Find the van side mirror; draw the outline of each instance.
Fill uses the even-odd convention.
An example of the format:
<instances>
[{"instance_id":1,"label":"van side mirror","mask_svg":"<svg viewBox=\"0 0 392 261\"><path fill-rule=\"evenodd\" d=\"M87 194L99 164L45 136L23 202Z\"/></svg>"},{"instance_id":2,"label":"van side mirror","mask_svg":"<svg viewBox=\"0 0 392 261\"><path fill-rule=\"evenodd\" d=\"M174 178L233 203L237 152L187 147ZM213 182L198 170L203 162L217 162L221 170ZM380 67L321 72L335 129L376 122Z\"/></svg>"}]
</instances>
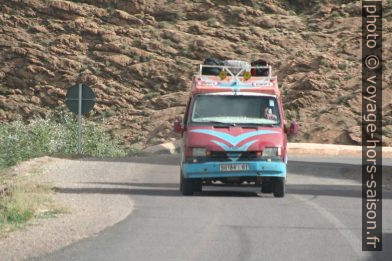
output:
<instances>
[{"instance_id":1,"label":"van side mirror","mask_svg":"<svg viewBox=\"0 0 392 261\"><path fill-rule=\"evenodd\" d=\"M182 126L181 120L178 116L174 121L173 126L174 131L178 133L182 133L184 130L184 128Z\"/></svg>"},{"instance_id":2,"label":"van side mirror","mask_svg":"<svg viewBox=\"0 0 392 261\"><path fill-rule=\"evenodd\" d=\"M299 127L297 122L291 122L290 127L287 133L290 134L294 135L298 133L298 131Z\"/></svg>"}]
</instances>

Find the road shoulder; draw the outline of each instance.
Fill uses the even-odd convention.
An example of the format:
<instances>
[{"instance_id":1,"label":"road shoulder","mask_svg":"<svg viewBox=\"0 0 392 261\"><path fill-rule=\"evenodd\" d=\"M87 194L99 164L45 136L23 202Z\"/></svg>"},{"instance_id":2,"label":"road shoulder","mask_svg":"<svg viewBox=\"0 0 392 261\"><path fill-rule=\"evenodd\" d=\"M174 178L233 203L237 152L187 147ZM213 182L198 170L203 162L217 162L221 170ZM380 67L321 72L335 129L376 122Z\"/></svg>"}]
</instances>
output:
<instances>
[{"instance_id":1,"label":"road shoulder","mask_svg":"<svg viewBox=\"0 0 392 261\"><path fill-rule=\"evenodd\" d=\"M54 201L65 209L65 213L61 214L53 218L39 219L35 219L28 224L25 228L11 233L4 238L0 238L0 251L2 260L21 260L38 256L55 251L84 238L92 236L106 228L119 222L128 216L133 211L133 202L129 196L124 194L74 193L53 193L52 197ZM60 159L44 157L23 163L14 169L21 175L25 175L32 168L37 168L38 165L41 170L40 173L35 173L37 179L40 184L49 184L56 188L72 188L85 187L88 182L94 183L101 177L95 177L93 171L86 175L87 171L80 168L78 172L74 170L75 160ZM84 164L75 164L81 166ZM95 183L94 187L98 187Z\"/></svg>"}]
</instances>

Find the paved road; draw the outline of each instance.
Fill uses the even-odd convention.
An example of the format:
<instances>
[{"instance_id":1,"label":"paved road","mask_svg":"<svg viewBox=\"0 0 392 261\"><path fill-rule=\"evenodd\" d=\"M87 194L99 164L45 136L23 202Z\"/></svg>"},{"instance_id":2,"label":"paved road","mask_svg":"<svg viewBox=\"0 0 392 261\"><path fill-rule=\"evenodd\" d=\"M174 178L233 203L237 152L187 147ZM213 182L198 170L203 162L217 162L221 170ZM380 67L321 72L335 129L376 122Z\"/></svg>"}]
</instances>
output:
<instances>
[{"instance_id":1,"label":"paved road","mask_svg":"<svg viewBox=\"0 0 392 261\"><path fill-rule=\"evenodd\" d=\"M179 173L178 158L170 155L152 158L141 158L113 161L96 161L97 176L103 175L112 177L111 182L104 182L105 188L95 188L93 182L84 188L61 188L60 193L114 193L127 194L135 200L136 207L132 214L123 221L91 238L83 240L52 254L39 258L38 260L202 260L342 260L391 260L392 252L392 191L384 190L383 212L384 248L383 253L365 253L361 251L361 209L360 160L347 158L332 160L328 158L312 159L292 157L288 168L287 196L283 199L267 194L260 194L257 187L230 187L217 185L204 188L204 192L191 197L181 196L178 190ZM390 168L385 167L383 175L392 175Z\"/></svg>"}]
</instances>

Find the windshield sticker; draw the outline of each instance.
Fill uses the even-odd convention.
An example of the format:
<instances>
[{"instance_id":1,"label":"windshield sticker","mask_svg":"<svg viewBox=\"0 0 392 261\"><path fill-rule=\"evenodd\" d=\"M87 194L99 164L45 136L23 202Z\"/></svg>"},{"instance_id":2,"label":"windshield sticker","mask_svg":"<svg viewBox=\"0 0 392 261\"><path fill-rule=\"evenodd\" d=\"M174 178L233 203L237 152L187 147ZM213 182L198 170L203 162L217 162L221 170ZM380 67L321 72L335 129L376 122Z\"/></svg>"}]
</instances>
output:
<instances>
[{"instance_id":1,"label":"windshield sticker","mask_svg":"<svg viewBox=\"0 0 392 261\"><path fill-rule=\"evenodd\" d=\"M275 100L271 99L269 101L269 106L274 107L275 106L274 101Z\"/></svg>"}]
</instances>

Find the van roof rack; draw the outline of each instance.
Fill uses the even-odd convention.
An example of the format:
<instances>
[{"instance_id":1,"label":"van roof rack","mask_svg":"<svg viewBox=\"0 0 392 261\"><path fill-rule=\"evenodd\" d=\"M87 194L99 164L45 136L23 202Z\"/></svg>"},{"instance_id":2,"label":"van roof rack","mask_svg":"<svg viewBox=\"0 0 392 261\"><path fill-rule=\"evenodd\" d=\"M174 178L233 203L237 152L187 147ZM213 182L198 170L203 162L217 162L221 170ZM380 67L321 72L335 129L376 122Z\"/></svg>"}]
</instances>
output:
<instances>
[{"instance_id":1,"label":"van roof rack","mask_svg":"<svg viewBox=\"0 0 392 261\"><path fill-rule=\"evenodd\" d=\"M278 96L280 96L280 92L278 88L277 77L272 75L272 69L270 65L264 66L240 66L218 65L210 65L200 64L198 74L194 76L192 88L192 93L201 93L224 92L232 91L233 92L253 92L271 94ZM259 72L262 72L261 76Z\"/></svg>"},{"instance_id":2,"label":"van roof rack","mask_svg":"<svg viewBox=\"0 0 392 261\"><path fill-rule=\"evenodd\" d=\"M225 71L233 77L237 77L237 78L241 75L246 72L251 72L252 70L263 69L267 69L268 71L268 75L261 76L264 77L272 77L272 68L270 65L264 66L239 66L219 65L210 65L200 64L199 67L199 75L210 75L208 74L203 74L203 69L207 68L211 68L222 69L219 71ZM236 74L235 71L239 71Z\"/></svg>"}]
</instances>

